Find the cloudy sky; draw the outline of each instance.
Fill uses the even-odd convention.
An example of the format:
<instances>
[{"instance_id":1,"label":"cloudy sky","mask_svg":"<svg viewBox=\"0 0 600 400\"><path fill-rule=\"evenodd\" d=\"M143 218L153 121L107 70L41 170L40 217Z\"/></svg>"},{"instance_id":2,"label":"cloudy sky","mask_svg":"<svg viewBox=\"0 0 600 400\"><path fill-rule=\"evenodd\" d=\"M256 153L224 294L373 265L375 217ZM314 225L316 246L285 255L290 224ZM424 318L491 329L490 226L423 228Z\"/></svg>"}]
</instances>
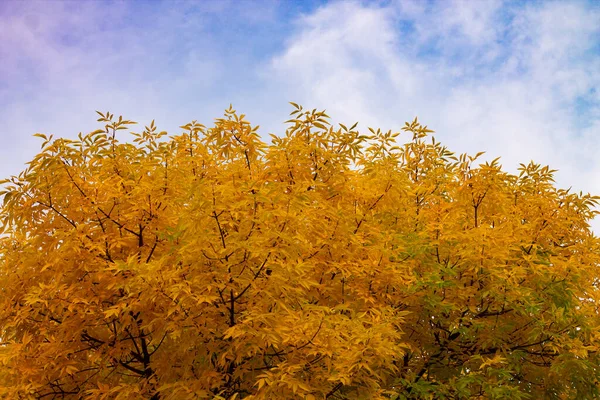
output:
<instances>
[{"instance_id":1,"label":"cloudy sky","mask_svg":"<svg viewBox=\"0 0 600 400\"><path fill-rule=\"evenodd\" d=\"M265 136L284 133L293 100L307 108L326 109L334 123L358 123L359 131L370 127L397 131L416 116L436 132L435 137L457 153L486 151L485 160L500 156L506 171L515 172L519 164L533 160L557 169L557 186L600 195L600 2L596 1L400 1L185 1L25 1L7 0L0 2L0 178L16 175L39 150L40 141L32 136L36 131L69 138L101 127L94 110L108 111L145 124L155 118L159 129L179 134L178 126L195 119L209 127L231 103ZM594 230L600 233L600 221L594 221Z\"/></svg>"}]
</instances>

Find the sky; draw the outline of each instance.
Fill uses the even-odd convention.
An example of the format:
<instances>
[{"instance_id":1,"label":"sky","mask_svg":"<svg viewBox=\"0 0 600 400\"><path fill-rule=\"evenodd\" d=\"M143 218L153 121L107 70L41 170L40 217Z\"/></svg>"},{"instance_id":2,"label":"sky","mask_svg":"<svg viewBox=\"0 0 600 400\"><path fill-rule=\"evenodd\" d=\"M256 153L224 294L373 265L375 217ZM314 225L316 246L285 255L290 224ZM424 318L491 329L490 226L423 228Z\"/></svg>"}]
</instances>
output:
<instances>
[{"instance_id":1,"label":"sky","mask_svg":"<svg viewBox=\"0 0 600 400\"><path fill-rule=\"evenodd\" d=\"M515 173L520 163L536 162L559 170L554 176L558 187L600 195L600 61L600 1L405 0L401 1L245 1L241 0L199 1L27 1L5 0L0 3L0 179L18 174L39 151L41 140L32 136L36 132L70 138L102 127L94 110L107 111L147 126L155 118L158 129L179 135L179 127L195 119L209 128L231 103L268 141L269 133L283 135L294 101L309 109L326 110L333 123L358 124L358 129L366 133L368 127L396 131L415 117L435 131L435 138L456 153L486 151L483 161L500 157L505 171ZM600 232L600 217L591 224L595 232ZM401 134L399 141L411 139Z\"/></svg>"}]
</instances>

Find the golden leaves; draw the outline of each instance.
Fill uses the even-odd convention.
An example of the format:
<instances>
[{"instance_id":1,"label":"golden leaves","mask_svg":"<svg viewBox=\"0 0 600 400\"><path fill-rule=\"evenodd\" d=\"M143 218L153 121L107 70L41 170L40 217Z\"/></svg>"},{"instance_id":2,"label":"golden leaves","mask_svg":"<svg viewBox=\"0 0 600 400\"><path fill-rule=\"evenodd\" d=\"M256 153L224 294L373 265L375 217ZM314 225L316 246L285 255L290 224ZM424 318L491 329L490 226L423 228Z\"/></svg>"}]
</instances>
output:
<instances>
[{"instance_id":1,"label":"golden leaves","mask_svg":"<svg viewBox=\"0 0 600 400\"><path fill-rule=\"evenodd\" d=\"M497 160L475 166L481 154L456 156L427 135L433 132L415 118L401 129L414 134L409 143L398 144L399 133L370 128L366 136L343 124L335 131L326 112L295 107L285 135L263 144L257 130L230 106L211 129L194 121L181 126L183 134L169 137L152 122L130 142L120 142L114 135L134 122L98 111L103 127L70 141L37 134L45 143L24 174L5 181L0 264L3 286L0 292L0 383L8 396L86 395L98 398L294 398L315 399L339 395L348 398L417 397L541 397L545 391L562 392L556 382L566 381L584 398L597 372L584 377L570 374L569 370L597 371L597 270L600 245L587 226L599 198L554 188L551 169L532 163L523 166L518 177L502 172Z\"/></svg>"}]
</instances>

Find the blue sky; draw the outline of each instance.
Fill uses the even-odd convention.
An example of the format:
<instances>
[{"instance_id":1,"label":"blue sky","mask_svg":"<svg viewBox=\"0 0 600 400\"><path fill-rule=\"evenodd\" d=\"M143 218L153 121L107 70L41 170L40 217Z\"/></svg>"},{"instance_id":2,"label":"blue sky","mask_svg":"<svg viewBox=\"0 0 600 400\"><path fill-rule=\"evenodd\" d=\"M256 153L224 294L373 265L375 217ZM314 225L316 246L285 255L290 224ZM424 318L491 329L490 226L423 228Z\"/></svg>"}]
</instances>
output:
<instances>
[{"instance_id":1,"label":"blue sky","mask_svg":"<svg viewBox=\"0 0 600 400\"><path fill-rule=\"evenodd\" d=\"M533 160L559 170L556 175L557 185L600 195L600 59L600 2L596 1L369 1L164 1L9 1L0 2L0 177L17 174L39 150L40 141L31 136L37 132L69 137L99 128L94 110L108 111L147 125L154 118L160 129L179 134L178 127L194 119L210 127L230 103L254 125L267 141L268 133L283 134L293 100L307 108L326 109L334 123L358 124L360 131L370 127L398 131L406 120L419 119L436 131L435 137L457 153L486 151L485 160L500 156L506 171L515 172L519 164ZM594 230L600 232L600 222L595 220Z\"/></svg>"}]
</instances>

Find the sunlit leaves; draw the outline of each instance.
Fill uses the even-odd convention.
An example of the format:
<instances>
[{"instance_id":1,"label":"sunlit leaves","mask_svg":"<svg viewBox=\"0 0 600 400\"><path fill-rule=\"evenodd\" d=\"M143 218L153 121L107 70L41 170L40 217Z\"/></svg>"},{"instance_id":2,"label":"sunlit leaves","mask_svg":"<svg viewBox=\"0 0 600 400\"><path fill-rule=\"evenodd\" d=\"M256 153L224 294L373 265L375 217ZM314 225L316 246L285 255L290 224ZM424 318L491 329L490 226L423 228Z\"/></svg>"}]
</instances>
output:
<instances>
[{"instance_id":1,"label":"sunlit leaves","mask_svg":"<svg viewBox=\"0 0 600 400\"><path fill-rule=\"evenodd\" d=\"M103 128L78 136L77 140L55 139L39 133L43 148L21 175L2 181L0 268L0 393L7 398L233 399L416 398L593 398L598 395L598 240L590 233L588 222L596 213L597 197L554 188L551 169L532 163L522 165L518 177L503 172L498 159L477 165L481 153L455 155L429 135L434 132L415 119L400 129L410 136L370 128L365 135L343 124L335 130L325 112L294 106L286 133L265 144L254 127L230 106L211 129L195 121L181 126L182 134L169 136L152 122L140 132L122 132L135 122L98 111Z\"/></svg>"}]
</instances>

